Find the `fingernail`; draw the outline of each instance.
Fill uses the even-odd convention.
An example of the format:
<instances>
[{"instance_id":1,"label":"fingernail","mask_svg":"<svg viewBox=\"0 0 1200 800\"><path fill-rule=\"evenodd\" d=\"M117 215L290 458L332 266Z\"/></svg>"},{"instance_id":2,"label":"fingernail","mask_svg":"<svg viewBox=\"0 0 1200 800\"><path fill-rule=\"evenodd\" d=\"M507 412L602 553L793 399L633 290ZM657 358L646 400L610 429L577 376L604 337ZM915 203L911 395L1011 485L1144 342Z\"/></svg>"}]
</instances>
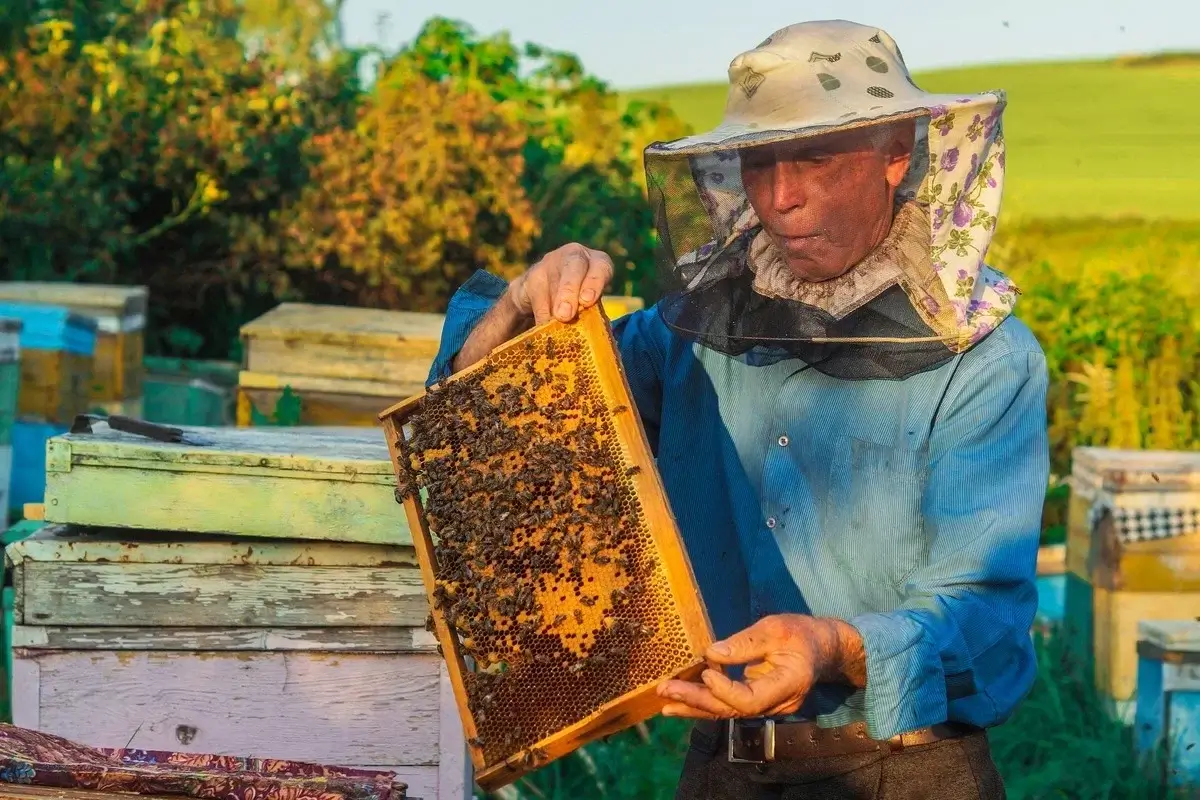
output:
<instances>
[{"instance_id":1,"label":"fingernail","mask_svg":"<svg viewBox=\"0 0 1200 800\"><path fill-rule=\"evenodd\" d=\"M570 318L572 309L569 302L564 301L560 304L558 312L560 318L565 320Z\"/></svg>"},{"instance_id":2,"label":"fingernail","mask_svg":"<svg viewBox=\"0 0 1200 800\"><path fill-rule=\"evenodd\" d=\"M594 291L590 289L586 289L581 292L580 298L583 302L587 303L591 303L595 299L596 295Z\"/></svg>"},{"instance_id":3,"label":"fingernail","mask_svg":"<svg viewBox=\"0 0 1200 800\"><path fill-rule=\"evenodd\" d=\"M717 655L727 656L731 655L731 650L727 644L723 643L717 643L711 646L712 652L719 654Z\"/></svg>"}]
</instances>

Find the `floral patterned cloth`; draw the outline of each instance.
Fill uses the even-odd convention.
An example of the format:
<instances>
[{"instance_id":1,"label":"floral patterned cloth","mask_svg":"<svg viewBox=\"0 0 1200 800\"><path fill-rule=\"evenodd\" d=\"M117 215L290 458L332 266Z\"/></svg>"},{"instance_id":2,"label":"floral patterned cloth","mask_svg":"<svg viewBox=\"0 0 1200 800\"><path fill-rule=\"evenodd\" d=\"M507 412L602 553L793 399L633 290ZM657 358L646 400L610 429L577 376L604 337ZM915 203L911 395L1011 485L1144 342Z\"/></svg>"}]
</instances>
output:
<instances>
[{"instance_id":1,"label":"floral patterned cloth","mask_svg":"<svg viewBox=\"0 0 1200 800\"><path fill-rule=\"evenodd\" d=\"M405 796L406 785L396 781L394 773L339 768L288 761L244 757L120 749L91 748L45 733L0 723L0 782L71 789L156 795L174 795L225 800L402 800Z\"/></svg>"}]
</instances>

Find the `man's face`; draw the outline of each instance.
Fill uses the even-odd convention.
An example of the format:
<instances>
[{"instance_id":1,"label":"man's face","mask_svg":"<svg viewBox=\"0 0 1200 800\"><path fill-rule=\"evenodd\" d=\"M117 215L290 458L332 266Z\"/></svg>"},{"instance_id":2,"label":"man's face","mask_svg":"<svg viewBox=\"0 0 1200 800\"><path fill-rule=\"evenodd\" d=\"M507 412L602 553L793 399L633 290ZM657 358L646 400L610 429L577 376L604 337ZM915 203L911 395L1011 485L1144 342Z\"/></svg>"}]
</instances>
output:
<instances>
[{"instance_id":1,"label":"man's face","mask_svg":"<svg viewBox=\"0 0 1200 800\"><path fill-rule=\"evenodd\" d=\"M907 172L913 144L912 125L898 125L885 133L863 129L747 149L741 152L742 179L747 196L766 232L796 277L816 283L838 277L855 265L883 240L891 226L894 194Z\"/></svg>"}]
</instances>

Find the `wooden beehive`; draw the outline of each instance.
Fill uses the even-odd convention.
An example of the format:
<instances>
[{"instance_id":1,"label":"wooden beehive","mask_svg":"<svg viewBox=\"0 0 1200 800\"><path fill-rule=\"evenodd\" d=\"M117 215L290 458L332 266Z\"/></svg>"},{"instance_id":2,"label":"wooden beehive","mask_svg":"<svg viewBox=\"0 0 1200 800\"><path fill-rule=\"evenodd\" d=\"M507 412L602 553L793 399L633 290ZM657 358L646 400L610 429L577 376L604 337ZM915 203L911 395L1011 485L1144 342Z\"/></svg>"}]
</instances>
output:
<instances>
[{"instance_id":1,"label":"wooden beehive","mask_svg":"<svg viewBox=\"0 0 1200 800\"><path fill-rule=\"evenodd\" d=\"M1139 621L1200 617L1200 454L1163 451L1130 451L1080 447L1074 451L1066 562L1067 570L1065 624L1076 627L1084 646L1094 655L1097 685L1105 694L1123 703L1122 711L1129 712L1136 688L1136 641Z\"/></svg>"},{"instance_id":2,"label":"wooden beehive","mask_svg":"<svg viewBox=\"0 0 1200 800\"><path fill-rule=\"evenodd\" d=\"M440 343L443 316L438 314L285 303L243 327L244 369L239 378L238 425L253 425L256 417L269 418L286 387L299 397L301 424L377 426L379 409L421 391Z\"/></svg>"},{"instance_id":3,"label":"wooden beehive","mask_svg":"<svg viewBox=\"0 0 1200 800\"><path fill-rule=\"evenodd\" d=\"M148 289L143 286L124 286L54 282L2 282L0 286L0 301L45 306L58 306L94 320L97 332L92 373L89 385L89 398L93 405L114 412L135 413L142 391L144 336L148 303Z\"/></svg>"},{"instance_id":4,"label":"wooden beehive","mask_svg":"<svg viewBox=\"0 0 1200 800\"><path fill-rule=\"evenodd\" d=\"M492 790L596 738L636 724L662 710L655 688L664 678L696 678L703 667L702 654L712 638L711 627L637 413L603 311L593 307L572 324L548 323L495 350L485 361L381 415L429 595L433 598L433 622L446 657L481 788Z\"/></svg>"},{"instance_id":5,"label":"wooden beehive","mask_svg":"<svg viewBox=\"0 0 1200 800\"><path fill-rule=\"evenodd\" d=\"M179 427L179 441L163 441L98 422L90 430L54 437L45 446L45 520L78 525L205 533L228 533L277 539L315 539L383 544L409 544L406 516L395 506L393 470L381 430L353 428L215 428Z\"/></svg>"},{"instance_id":6,"label":"wooden beehive","mask_svg":"<svg viewBox=\"0 0 1200 800\"><path fill-rule=\"evenodd\" d=\"M12 431L15 420L19 390L20 348L19 337L22 324L18 319L0 317L0 519L1 527L7 527L12 461Z\"/></svg>"},{"instance_id":7,"label":"wooden beehive","mask_svg":"<svg viewBox=\"0 0 1200 800\"><path fill-rule=\"evenodd\" d=\"M20 382L17 415L24 420L66 425L78 414L86 412L89 408L96 334L96 321L61 307L0 302L0 316L19 319L22 324L20 335Z\"/></svg>"},{"instance_id":8,"label":"wooden beehive","mask_svg":"<svg viewBox=\"0 0 1200 800\"><path fill-rule=\"evenodd\" d=\"M469 758L446 670L433 635L425 630L428 603L412 547L187 535L169 532L86 529L50 524L7 547L6 558L13 583L12 722L94 746L244 755L393 771L410 786L410 796L432 800L465 800L470 797Z\"/></svg>"}]
</instances>

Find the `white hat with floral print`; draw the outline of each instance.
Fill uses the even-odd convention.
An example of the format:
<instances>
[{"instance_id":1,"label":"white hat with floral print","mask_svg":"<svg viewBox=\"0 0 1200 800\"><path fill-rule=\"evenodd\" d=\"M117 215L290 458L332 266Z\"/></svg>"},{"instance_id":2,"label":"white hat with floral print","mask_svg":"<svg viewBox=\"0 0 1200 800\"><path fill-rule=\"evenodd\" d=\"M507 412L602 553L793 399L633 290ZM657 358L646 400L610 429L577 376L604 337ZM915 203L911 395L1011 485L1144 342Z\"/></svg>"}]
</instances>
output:
<instances>
[{"instance_id":1,"label":"white hat with floral print","mask_svg":"<svg viewBox=\"0 0 1200 800\"><path fill-rule=\"evenodd\" d=\"M645 156L650 195L658 220L661 265L669 290L658 306L667 324L713 348L733 354L770 351L832 366L825 371L850 377L899 377L940 363L977 342L1011 313L1018 291L1009 280L983 263L999 213L1004 167L1001 115L1006 101L1001 91L972 95L929 94L916 86L893 39L883 30L842 20L794 24L771 35L759 46L736 57L729 67L729 88L723 121L708 132L648 147ZM842 277L816 284L768 273L774 254L740 183L740 149L907 119L915 120L917 136L909 173L897 193L898 209L889 241ZM754 272L752 283L729 290L731 278Z\"/></svg>"}]
</instances>

